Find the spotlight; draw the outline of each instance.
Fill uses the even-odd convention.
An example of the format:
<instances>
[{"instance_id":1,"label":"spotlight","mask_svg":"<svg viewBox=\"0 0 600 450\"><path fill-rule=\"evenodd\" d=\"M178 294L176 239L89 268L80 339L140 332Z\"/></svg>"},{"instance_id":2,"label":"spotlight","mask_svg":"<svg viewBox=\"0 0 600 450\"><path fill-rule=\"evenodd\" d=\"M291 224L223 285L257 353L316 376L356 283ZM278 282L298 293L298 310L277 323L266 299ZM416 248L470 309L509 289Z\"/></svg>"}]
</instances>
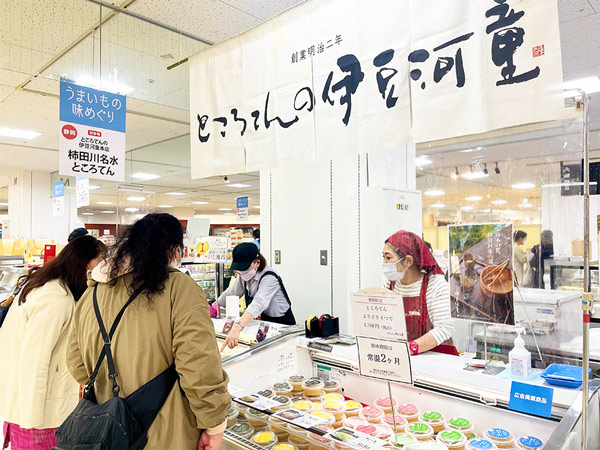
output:
<instances>
[{"instance_id":1,"label":"spotlight","mask_svg":"<svg viewBox=\"0 0 600 450\"><path fill-rule=\"evenodd\" d=\"M454 174L453 172L451 176L451 177L453 180L457 180L460 174L459 175L458 166L457 168L456 166Z\"/></svg>"},{"instance_id":2,"label":"spotlight","mask_svg":"<svg viewBox=\"0 0 600 450\"><path fill-rule=\"evenodd\" d=\"M495 173L499 175L501 172L500 168L499 170L498 162L496 162L495 165Z\"/></svg>"},{"instance_id":3,"label":"spotlight","mask_svg":"<svg viewBox=\"0 0 600 450\"><path fill-rule=\"evenodd\" d=\"M225 176L223 180L223 182L227 184L228 183L230 182L228 176Z\"/></svg>"},{"instance_id":4,"label":"spotlight","mask_svg":"<svg viewBox=\"0 0 600 450\"><path fill-rule=\"evenodd\" d=\"M483 173L487 176L489 173L487 167L487 163L484 163L484 169Z\"/></svg>"}]
</instances>

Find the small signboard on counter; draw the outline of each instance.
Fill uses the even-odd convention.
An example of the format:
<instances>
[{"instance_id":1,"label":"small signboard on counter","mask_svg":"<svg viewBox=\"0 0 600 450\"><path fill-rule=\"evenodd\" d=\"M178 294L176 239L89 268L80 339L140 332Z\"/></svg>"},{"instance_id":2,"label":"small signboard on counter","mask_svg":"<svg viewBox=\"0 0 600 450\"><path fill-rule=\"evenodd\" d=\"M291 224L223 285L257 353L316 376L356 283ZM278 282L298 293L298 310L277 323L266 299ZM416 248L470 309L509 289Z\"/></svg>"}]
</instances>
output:
<instances>
[{"instance_id":1,"label":"small signboard on counter","mask_svg":"<svg viewBox=\"0 0 600 450\"><path fill-rule=\"evenodd\" d=\"M548 387L535 385L521 382L513 381L511 385L511 391L509 403L509 409L525 413L549 418L551 415L554 389Z\"/></svg>"},{"instance_id":2,"label":"small signboard on counter","mask_svg":"<svg viewBox=\"0 0 600 450\"><path fill-rule=\"evenodd\" d=\"M403 301L401 297L388 290L376 288L363 290L358 293L351 296L352 313L354 329L354 333L358 336L365 336L378 337L386 339L407 340L406 324Z\"/></svg>"},{"instance_id":3,"label":"small signboard on counter","mask_svg":"<svg viewBox=\"0 0 600 450\"><path fill-rule=\"evenodd\" d=\"M194 263L224 263L227 261L228 237L210 236L201 239L197 245L197 253L194 259Z\"/></svg>"},{"instance_id":4,"label":"small signboard on counter","mask_svg":"<svg viewBox=\"0 0 600 450\"><path fill-rule=\"evenodd\" d=\"M387 381L397 382L407 384L412 384L413 380L408 343L405 341L387 340L379 338L365 337L357 336L357 340L359 364L359 372L361 376L369 377Z\"/></svg>"}]
</instances>

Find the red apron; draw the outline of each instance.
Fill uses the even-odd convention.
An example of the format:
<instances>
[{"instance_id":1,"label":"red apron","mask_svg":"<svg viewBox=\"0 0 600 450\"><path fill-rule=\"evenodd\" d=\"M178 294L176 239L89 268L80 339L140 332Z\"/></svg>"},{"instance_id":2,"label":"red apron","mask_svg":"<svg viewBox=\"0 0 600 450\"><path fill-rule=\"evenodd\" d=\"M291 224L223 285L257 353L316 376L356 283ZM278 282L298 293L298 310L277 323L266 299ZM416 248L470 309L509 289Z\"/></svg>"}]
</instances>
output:
<instances>
[{"instance_id":1,"label":"red apron","mask_svg":"<svg viewBox=\"0 0 600 450\"><path fill-rule=\"evenodd\" d=\"M422 281L420 295L417 297L403 297L407 335L408 341L414 341L433 329L433 325L429 317L426 298L426 294L430 275L426 274ZM458 356L459 354L451 338L431 350L436 352ZM393 291L396 283L392 281L389 289Z\"/></svg>"}]
</instances>

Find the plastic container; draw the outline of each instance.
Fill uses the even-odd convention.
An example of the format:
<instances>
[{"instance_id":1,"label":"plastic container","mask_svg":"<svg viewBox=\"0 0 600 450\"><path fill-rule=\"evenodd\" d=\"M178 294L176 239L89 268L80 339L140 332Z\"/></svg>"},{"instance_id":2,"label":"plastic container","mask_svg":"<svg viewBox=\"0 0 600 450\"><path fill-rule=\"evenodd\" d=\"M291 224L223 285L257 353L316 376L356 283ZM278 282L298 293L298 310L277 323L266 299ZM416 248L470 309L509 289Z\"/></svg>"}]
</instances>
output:
<instances>
[{"instance_id":1,"label":"plastic container","mask_svg":"<svg viewBox=\"0 0 600 450\"><path fill-rule=\"evenodd\" d=\"M493 443L499 448L513 448L514 439L514 435L507 430L500 428L490 428L485 432L483 437L489 440Z\"/></svg>"},{"instance_id":2,"label":"plastic container","mask_svg":"<svg viewBox=\"0 0 600 450\"><path fill-rule=\"evenodd\" d=\"M306 397L314 397L323 396L324 392L324 385L323 381L317 378L312 378L302 383L302 388Z\"/></svg>"},{"instance_id":3,"label":"plastic container","mask_svg":"<svg viewBox=\"0 0 600 450\"><path fill-rule=\"evenodd\" d=\"M531 354L525 347L524 341L520 335L521 329L517 328L517 337L514 341L514 347L509 353L510 373L512 377L525 379L530 377L531 373Z\"/></svg>"},{"instance_id":4,"label":"plastic container","mask_svg":"<svg viewBox=\"0 0 600 450\"><path fill-rule=\"evenodd\" d=\"M414 436L404 433L399 433L388 440L394 448L403 449L407 445L418 442Z\"/></svg>"},{"instance_id":5,"label":"plastic container","mask_svg":"<svg viewBox=\"0 0 600 450\"><path fill-rule=\"evenodd\" d=\"M294 403L300 401L310 401L309 399L303 396L295 396L291 397L291 402Z\"/></svg>"},{"instance_id":6,"label":"plastic container","mask_svg":"<svg viewBox=\"0 0 600 450\"><path fill-rule=\"evenodd\" d=\"M309 397L304 397L308 400L315 404L317 403L321 403L323 400L323 396L307 396Z\"/></svg>"},{"instance_id":7,"label":"plastic container","mask_svg":"<svg viewBox=\"0 0 600 450\"><path fill-rule=\"evenodd\" d=\"M269 431L263 431L255 434L251 439L253 443L261 447L266 448L271 448L277 444L278 440L277 436L273 433Z\"/></svg>"},{"instance_id":8,"label":"plastic container","mask_svg":"<svg viewBox=\"0 0 600 450\"><path fill-rule=\"evenodd\" d=\"M389 426L385 424L381 424L377 425L374 425L376 429L375 437L379 438L378 439L386 441L390 439L395 434L392 428Z\"/></svg>"},{"instance_id":9,"label":"plastic container","mask_svg":"<svg viewBox=\"0 0 600 450\"><path fill-rule=\"evenodd\" d=\"M230 431L235 434L243 438L248 438L254 435L255 431L253 427L249 424L247 423L237 423L237 424L232 427L231 427Z\"/></svg>"},{"instance_id":10,"label":"plastic container","mask_svg":"<svg viewBox=\"0 0 600 450\"><path fill-rule=\"evenodd\" d=\"M269 415L261 412L250 409L249 411L245 413L247 421L256 431L265 429L267 427L267 423L269 419Z\"/></svg>"},{"instance_id":11,"label":"plastic container","mask_svg":"<svg viewBox=\"0 0 600 450\"><path fill-rule=\"evenodd\" d=\"M331 448L331 439L327 437L312 433L310 433L308 437L309 447L310 450L327 450ZM322 426L315 427L326 432L330 432L331 430L330 428Z\"/></svg>"},{"instance_id":12,"label":"plastic container","mask_svg":"<svg viewBox=\"0 0 600 450\"><path fill-rule=\"evenodd\" d=\"M264 390L257 392L257 394L268 398L272 398L275 397L275 393L273 390L267 389L265 390Z\"/></svg>"},{"instance_id":13,"label":"plastic container","mask_svg":"<svg viewBox=\"0 0 600 450\"><path fill-rule=\"evenodd\" d=\"M288 378L287 381L292 387L292 392L297 393L301 393L303 390L302 383L307 380L304 376L300 375L293 375Z\"/></svg>"},{"instance_id":14,"label":"plastic container","mask_svg":"<svg viewBox=\"0 0 600 450\"><path fill-rule=\"evenodd\" d=\"M279 443L273 447L273 450L298 450L296 446L286 443Z\"/></svg>"},{"instance_id":15,"label":"plastic container","mask_svg":"<svg viewBox=\"0 0 600 450\"><path fill-rule=\"evenodd\" d=\"M475 437L473 424L470 420L460 417L452 417L454 418L447 419L445 424L445 428L449 430L454 430L459 431L466 435L467 439L471 439Z\"/></svg>"},{"instance_id":16,"label":"plastic container","mask_svg":"<svg viewBox=\"0 0 600 450\"><path fill-rule=\"evenodd\" d=\"M376 436L377 430L378 429L374 426L376 425L369 424L365 424L367 425L360 425L356 427L356 431L365 434L372 436Z\"/></svg>"},{"instance_id":17,"label":"plastic container","mask_svg":"<svg viewBox=\"0 0 600 450\"><path fill-rule=\"evenodd\" d=\"M325 411L332 413L335 416L336 422L340 422L344 420L345 404L342 400L325 400L322 405Z\"/></svg>"},{"instance_id":18,"label":"plastic container","mask_svg":"<svg viewBox=\"0 0 600 450\"><path fill-rule=\"evenodd\" d=\"M292 404L292 408L299 411L308 413L312 411L313 409L313 403L307 400L301 400Z\"/></svg>"},{"instance_id":19,"label":"plastic container","mask_svg":"<svg viewBox=\"0 0 600 450\"><path fill-rule=\"evenodd\" d=\"M419 408L412 404L408 403L401 403L396 408L396 412L400 415L404 417L408 422L416 422L418 419L420 411Z\"/></svg>"},{"instance_id":20,"label":"plastic container","mask_svg":"<svg viewBox=\"0 0 600 450\"><path fill-rule=\"evenodd\" d=\"M540 377L544 378L549 384L572 388L577 388L581 386L583 378L583 371L582 367L562 364L550 364L540 375Z\"/></svg>"},{"instance_id":21,"label":"plastic container","mask_svg":"<svg viewBox=\"0 0 600 450\"><path fill-rule=\"evenodd\" d=\"M308 438L308 432L305 430L291 424L288 424L287 427L289 434L288 441L296 446L300 449L308 449L309 445Z\"/></svg>"},{"instance_id":22,"label":"plastic container","mask_svg":"<svg viewBox=\"0 0 600 450\"><path fill-rule=\"evenodd\" d=\"M491 441L487 439L479 438L475 438L468 441L465 446L465 450L492 450L497 449L497 446Z\"/></svg>"},{"instance_id":23,"label":"plastic container","mask_svg":"<svg viewBox=\"0 0 600 450\"><path fill-rule=\"evenodd\" d=\"M411 435L420 441L427 441L431 440L434 435L434 431L432 426L426 423L422 422L413 422L408 425L406 429L407 434Z\"/></svg>"},{"instance_id":24,"label":"plastic container","mask_svg":"<svg viewBox=\"0 0 600 450\"><path fill-rule=\"evenodd\" d=\"M345 401L345 400L344 396L340 393L335 392L333 393L327 393L323 396L323 400L338 400Z\"/></svg>"},{"instance_id":25,"label":"plastic container","mask_svg":"<svg viewBox=\"0 0 600 450\"><path fill-rule=\"evenodd\" d=\"M453 430L445 430L437 434L436 439L439 442L445 445L450 449L455 450L464 450L466 443L468 439L464 434L459 431Z\"/></svg>"},{"instance_id":26,"label":"plastic container","mask_svg":"<svg viewBox=\"0 0 600 450\"><path fill-rule=\"evenodd\" d=\"M311 415L320 419L324 421L318 426L321 427L333 427L333 425L336 421L334 415L328 412L324 411L316 411L318 412L312 411Z\"/></svg>"},{"instance_id":27,"label":"plastic container","mask_svg":"<svg viewBox=\"0 0 600 450\"><path fill-rule=\"evenodd\" d=\"M271 431L277 435L279 441L287 441L289 434L287 428L287 422L275 417L271 416L269 419L269 427Z\"/></svg>"},{"instance_id":28,"label":"plastic container","mask_svg":"<svg viewBox=\"0 0 600 450\"><path fill-rule=\"evenodd\" d=\"M345 413L347 417L357 417L362 409L362 405L358 402L351 400L350 400L346 402L346 411Z\"/></svg>"},{"instance_id":29,"label":"plastic container","mask_svg":"<svg viewBox=\"0 0 600 450\"><path fill-rule=\"evenodd\" d=\"M434 430L434 433L438 433L445 428L445 423L446 419L443 414L437 411L433 411L429 410L431 411L426 411L422 413L419 417L419 421L431 425Z\"/></svg>"},{"instance_id":30,"label":"plastic container","mask_svg":"<svg viewBox=\"0 0 600 450\"><path fill-rule=\"evenodd\" d=\"M367 420L360 417L348 417L343 421L343 426L348 428L355 429L359 426L370 424Z\"/></svg>"},{"instance_id":31,"label":"plastic container","mask_svg":"<svg viewBox=\"0 0 600 450\"><path fill-rule=\"evenodd\" d=\"M378 424L382 423L383 418L385 414L380 408L373 406L369 406L364 408L360 411L359 416L367 420L373 424Z\"/></svg>"},{"instance_id":32,"label":"plastic container","mask_svg":"<svg viewBox=\"0 0 600 450\"><path fill-rule=\"evenodd\" d=\"M291 396L292 390L292 385L286 382L280 382L282 383L277 383L273 385L272 389L278 397L279 396Z\"/></svg>"},{"instance_id":33,"label":"plastic container","mask_svg":"<svg viewBox=\"0 0 600 450\"><path fill-rule=\"evenodd\" d=\"M396 432L399 433L403 431L406 427L408 423L408 422L405 418L405 417L398 414L395 415L395 416L395 420L392 414L388 414L384 416L383 421L386 424L391 427L394 427L394 419L395 421L396 428Z\"/></svg>"},{"instance_id":34,"label":"plastic container","mask_svg":"<svg viewBox=\"0 0 600 450\"><path fill-rule=\"evenodd\" d=\"M227 427L229 428L236 424L238 420L239 415L239 411L233 408L228 409L227 420Z\"/></svg>"},{"instance_id":35,"label":"plastic container","mask_svg":"<svg viewBox=\"0 0 600 450\"><path fill-rule=\"evenodd\" d=\"M320 403L314 403L313 406L313 412L317 412L324 411L324 409L322 403L318 402Z\"/></svg>"},{"instance_id":36,"label":"plastic container","mask_svg":"<svg viewBox=\"0 0 600 450\"><path fill-rule=\"evenodd\" d=\"M532 436L524 436L519 438L516 442L516 448L524 450L537 450L543 448L543 442L539 438Z\"/></svg>"},{"instance_id":37,"label":"plastic container","mask_svg":"<svg viewBox=\"0 0 600 450\"><path fill-rule=\"evenodd\" d=\"M324 389L325 393L340 393L341 395L342 389L342 388L340 383L336 381L326 381L324 384Z\"/></svg>"},{"instance_id":38,"label":"plastic container","mask_svg":"<svg viewBox=\"0 0 600 450\"><path fill-rule=\"evenodd\" d=\"M277 396L272 399L280 403L280 406L273 406L271 409L274 411L281 411L285 409L289 409L291 405L291 401L289 397L285 396Z\"/></svg>"},{"instance_id":39,"label":"plastic container","mask_svg":"<svg viewBox=\"0 0 600 450\"><path fill-rule=\"evenodd\" d=\"M378 399L377 399L374 405L380 408L387 414L391 414L394 410L397 405L397 401L392 399L389 398L391 397L382 397Z\"/></svg>"},{"instance_id":40,"label":"plastic container","mask_svg":"<svg viewBox=\"0 0 600 450\"><path fill-rule=\"evenodd\" d=\"M448 450L448 447L436 441L431 441L427 442L422 442L412 443L405 446L403 450Z\"/></svg>"}]
</instances>

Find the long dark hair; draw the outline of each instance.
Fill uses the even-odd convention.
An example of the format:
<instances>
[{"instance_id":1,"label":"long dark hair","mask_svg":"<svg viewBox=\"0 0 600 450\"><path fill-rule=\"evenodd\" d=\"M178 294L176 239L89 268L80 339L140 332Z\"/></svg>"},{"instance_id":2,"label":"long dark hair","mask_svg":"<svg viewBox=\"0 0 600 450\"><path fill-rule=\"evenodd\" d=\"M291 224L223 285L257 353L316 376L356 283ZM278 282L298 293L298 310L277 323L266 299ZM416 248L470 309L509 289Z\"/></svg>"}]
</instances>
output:
<instances>
[{"instance_id":1,"label":"long dark hair","mask_svg":"<svg viewBox=\"0 0 600 450\"><path fill-rule=\"evenodd\" d=\"M147 214L141 219L133 223L117 241L111 252L109 259L111 264L109 276L111 280L111 286L115 285L119 276L126 272L131 274L133 278L129 291L133 291L143 286L143 291L150 299L154 293L162 293L169 273L169 266L175 250L183 245L183 228L179 220L170 214L163 213Z\"/></svg>"},{"instance_id":2,"label":"long dark hair","mask_svg":"<svg viewBox=\"0 0 600 450\"><path fill-rule=\"evenodd\" d=\"M40 268L35 268L31 270L27 276L27 281L23 289L19 300L19 304L25 303L27 296L32 290L42 286L50 281L59 279L63 287L68 288L76 302L80 299L87 287L87 268L89 263L93 260L106 254L106 245L92 236L86 235L77 238L73 240L60 252L56 258Z\"/></svg>"}]
</instances>

